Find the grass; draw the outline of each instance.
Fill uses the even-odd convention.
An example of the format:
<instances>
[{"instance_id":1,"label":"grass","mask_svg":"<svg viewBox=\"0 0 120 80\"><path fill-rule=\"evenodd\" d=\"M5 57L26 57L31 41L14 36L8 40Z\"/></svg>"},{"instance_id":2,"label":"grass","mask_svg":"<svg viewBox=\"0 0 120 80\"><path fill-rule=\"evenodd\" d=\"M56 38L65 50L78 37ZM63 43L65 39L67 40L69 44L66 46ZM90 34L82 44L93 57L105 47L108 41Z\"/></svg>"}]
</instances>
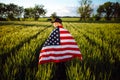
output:
<instances>
[{"instance_id":1,"label":"grass","mask_svg":"<svg viewBox=\"0 0 120 80\"><path fill-rule=\"evenodd\" d=\"M0 22L0 59L1 57L0 64L3 66L0 66L0 80L29 80L51 80L55 76L55 69L56 67L54 63L47 63L42 65L38 65L38 62L39 52L44 42L48 37L53 28L50 23L46 22L24 21L17 22L19 21L11 21L9 22ZM64 27L68 30L69 30L75 39L80 49L83 56L83 61L80 61L76 58L69 61L65 63L66 70L66 78L69 80L119 80L119 75L120 71L119 66L120 68L120 52L119 48L120 44L120 24L118 23L88 23L68 22L63 22ZM62 19L66 21L67 21L67 18Z\"/></svg>"}]
</instances>

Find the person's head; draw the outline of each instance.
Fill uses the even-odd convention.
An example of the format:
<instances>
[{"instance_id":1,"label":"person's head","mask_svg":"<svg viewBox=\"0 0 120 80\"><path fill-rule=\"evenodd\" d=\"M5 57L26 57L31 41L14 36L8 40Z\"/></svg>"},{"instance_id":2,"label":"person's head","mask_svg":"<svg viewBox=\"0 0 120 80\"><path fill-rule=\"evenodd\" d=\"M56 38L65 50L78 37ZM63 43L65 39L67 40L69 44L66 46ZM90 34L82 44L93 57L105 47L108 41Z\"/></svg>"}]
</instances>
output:
<instances>
[{"instance_id":1,"label":"person's head","mask_svg":"<svg viewBox=\"0 0 120 80\"><path fill-rule=\"evenodd\" d=\"M62 20L59 18L55 18L55 20L53 21L51 21L54 27L62 26Z\"/></svg>"}]
</instances>

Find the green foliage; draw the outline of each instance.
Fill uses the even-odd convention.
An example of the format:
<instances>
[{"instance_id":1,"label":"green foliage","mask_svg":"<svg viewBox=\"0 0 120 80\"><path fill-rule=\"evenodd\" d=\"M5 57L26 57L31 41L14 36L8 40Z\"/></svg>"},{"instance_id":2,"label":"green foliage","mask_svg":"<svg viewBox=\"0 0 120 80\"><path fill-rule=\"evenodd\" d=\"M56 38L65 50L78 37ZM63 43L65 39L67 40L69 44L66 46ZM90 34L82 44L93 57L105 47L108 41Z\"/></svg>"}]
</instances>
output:
<instances>
[{"instance_id":1,"label":"green foliage","mask_svg":"<svg viewBox=\"0 0 120 80\"><path fill-rule=\"evenodd\" d=\"M54 20L57 16L57 13L55 12L51 14L50 18Z\"/></svg>"},{"instance_id":2,"label":"green foliage","mask_svg":"<svg viewBox=\"0 0 120 80\"><path fill-rule=\"evenodd\" d=\"M81 20L85 21L88 17L89 18L93 10L92 11L91 5L92 1L90 0L81 0L80 3L80 7L78 8L78 12L80 15L80 20Z\"/></svg>"},{"instance_id":3,"label":"green foliage","mask_svg":"<svg viewBox=\"0 0 120 80\"><path fill-rule=\"evenodd\" d=\"M0 22L0 66L0 80L51 80L55 75L55 71L56 65L55 67L54 63L49 63L38 65L39 54L40 48L41 50L42 45L47 38L50 33L53 29L53 27L49 27L50 23L46 22L36 22L31 21L27 22ZM74 37L80 49L83 56L83 60L81 62L80 60L76 58L69 61L65 63L66 69L66 77L70 80L119 80L120 54L119 55L120 49L119 50L120 41L120 24L118 23L78 23L72 22L74 23L68 22L64 22L63 24L65 28L69 30L70 32Z\"/></svg>"},{"instance_id":4,"label":"green foliage","mask_svg":"<svg viewBox=\"0 0 120 80\"><path fill-rule=\"evenodd\" d=\"M16 18L20 18L22 13L23 13L24 10L22 9L24 8L14 4L7 4L7 5L3 3L0 3L0 17L2 20L2 17L4 21L4 18L8 18L8 20L16 20Z\"/></svg>"},{"instance_id":5,"label":"green foliage","mask_svg":"<svg viewBox=\"0 0 120 80\"><path fill-rule=\"evenodd\" d=\"M20 19L22 16L23 15L25 19L28 18L34 18L34 20L37 20L41 17L39 16L44 16L46 14L46 10L45 10L43 5L35 5L35 7L31 8L27 8L23 9L25 8L19 6L12 3L13 4L8 4L0 3L0 20L6 20L10 21L13 20L11 21L19 20L20 20Z\"/></svg>"},{"instance_id":6,"label":"green foliage","mask_svg":"<svg viewBox=\"0 0 120 80\"><path fill-rule=\"evenodd\" d=\"M35 7L33 8L25 8L24 12L24 16L25 20L27 18L34 18L34 20L37 20L41 17L39 16L44 16L46 14L46 10L45 10L43 5L35 5Z\"/></svg>"},{"instance_id":7,"label":"green foliage","mask_svg":"<svg viewBox=\"0 0 120 80\"><path fill-rule=\"evenodd\" d=\"M119 48L120 47L116 46L120 44L118 41L120 40L119 35L120 30L116 30L118 29L120 25L118 24L99 24L95 23L91 24L87 23L70 23L66 23L66 28L69 29L69 30L75 38L77 42L79 45L79 47L83 56L83 60L81 63L78 59L72 60L73 61L67 63L67 73L70 79L71 80L106 80L110 80L114 79L119 80L119 71L120 69L118 68L120 64L119 62L120 62ZM116 64L118 66L115 68Z\"/></svg>"},{"instance_id":8,"label":"green foliage","mask_svg":"<svg viewBox=\"0 0 120 80\"><path fill-rule=\"evenodd\" d=\"M105 17L106 20L111 20L113 17L115 21L116 20L120 17L120 3L119 2L113 3L115 2L107 2L99 6L99 9L98 7L97 11L100 17Z\"/></svg>"}]
</instances>

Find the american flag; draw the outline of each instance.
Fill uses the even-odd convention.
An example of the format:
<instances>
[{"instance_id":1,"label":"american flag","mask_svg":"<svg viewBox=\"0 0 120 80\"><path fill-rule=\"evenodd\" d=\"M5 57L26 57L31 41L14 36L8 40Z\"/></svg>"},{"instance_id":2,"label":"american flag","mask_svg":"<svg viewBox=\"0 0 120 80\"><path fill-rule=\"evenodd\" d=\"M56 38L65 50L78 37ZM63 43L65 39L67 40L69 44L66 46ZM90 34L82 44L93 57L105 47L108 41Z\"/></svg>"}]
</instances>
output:
<instances>
[{"instance_id":1,"label":"american flag","mask_svg":"<svg viewBox=\"0 0 120 80\"><path fill-rule=\"evenodd\" d=\"M69 32L69 31L63 28L60 28L58 27L54 29L45 43L42 48L40 52L39 59L39 64L50 62L57 62L55 63L60 62L62 62L67 61L73 58L78 57L79 57L80 60L82 60L82 56L80 52L79 47L78 48L77 44L72 36Z\"/></svg>"}]
</instances>

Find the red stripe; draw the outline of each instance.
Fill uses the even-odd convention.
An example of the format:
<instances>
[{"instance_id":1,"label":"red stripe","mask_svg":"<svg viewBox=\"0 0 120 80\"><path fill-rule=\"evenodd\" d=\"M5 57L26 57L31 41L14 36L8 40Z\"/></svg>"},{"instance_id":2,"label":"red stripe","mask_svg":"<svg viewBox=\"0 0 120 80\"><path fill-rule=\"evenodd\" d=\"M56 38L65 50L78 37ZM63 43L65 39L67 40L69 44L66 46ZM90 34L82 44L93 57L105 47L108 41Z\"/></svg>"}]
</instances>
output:
<instances>
[{"instance_id":1,"label":"red stripe","mask_svg":"<svg viewBox=\"0 0 120 80\"><path fill-rule=\"evenodd\" d=\"M56 62L54 63L65 62L71 60L71 59L76 57L77 56L72 56L74 57L68 58L57 60L52 59L48 60L44 60L39 62L38 64L43 64L49 62ZM81 60L81 56L79 59Z\"/></svg>"},{"instance_id":2,"label":"red stripe","mask_svg":"<svg viewBox=\"0 0 120 80\"><path fill-rule=\"evenodd\" d=\"M68 34L70 32L66 31L60 31L60 34Z\"/></svg>"},{"instance_id":3,"label":"red stripe","mask_svg":"<svg viewBox=\"0 0 120 80\"><path fill-rule=\"evenodd\" d=\"M41 50L41 52L45 52L52 51L61 51L70 50L79 51L79 48L48 48L50 49L45 49Z\"/></svg>"},{"instance_id":4,"label":"red stripe","mask_svg":"<svg viewBox=\"0 0 120 80\"><path fill-rule=\"evenodd\" d=\"M59 44L64 45L77 45L77 43L73 42L62 42Z\"/></svg>"},{"instance_id":5,"label":"red stripe","mask_svg":"<svg viewBox=\"0 0 120 80\"><path fill-rule=\"evenodd\" d=\"M60 37L60 41L62 39L74 39L74 38L70 36L65 36L67 37Z\"/></svg>"},{"instance_id":6,"label":"red stripe","mask_svg":"<svg viewBox=\"0 0 120 80\"><path fill-rule=\"evenodd\" d=\"M68 58L60 60L53 60L53 59L41 61L37 64L43 64L49 62L55 62L56 63L68 61L73 58L71 57L72 58Z\"/></svg>"},{"instance_id":7,"label":"red stripe","mask_svg":"<svg viewBox=\"0 0 120 80\"><path fill-rule=\"evenodd\" d=\"M71 55L77 57L81 57L81 54L69 53L61 54L57 54L49 53L51 54L48 54L40 56L39 57L40 60L42 57L47 57L51 56L56 57L60 57L68 55Z\"/></svg>"}]
</instances>

